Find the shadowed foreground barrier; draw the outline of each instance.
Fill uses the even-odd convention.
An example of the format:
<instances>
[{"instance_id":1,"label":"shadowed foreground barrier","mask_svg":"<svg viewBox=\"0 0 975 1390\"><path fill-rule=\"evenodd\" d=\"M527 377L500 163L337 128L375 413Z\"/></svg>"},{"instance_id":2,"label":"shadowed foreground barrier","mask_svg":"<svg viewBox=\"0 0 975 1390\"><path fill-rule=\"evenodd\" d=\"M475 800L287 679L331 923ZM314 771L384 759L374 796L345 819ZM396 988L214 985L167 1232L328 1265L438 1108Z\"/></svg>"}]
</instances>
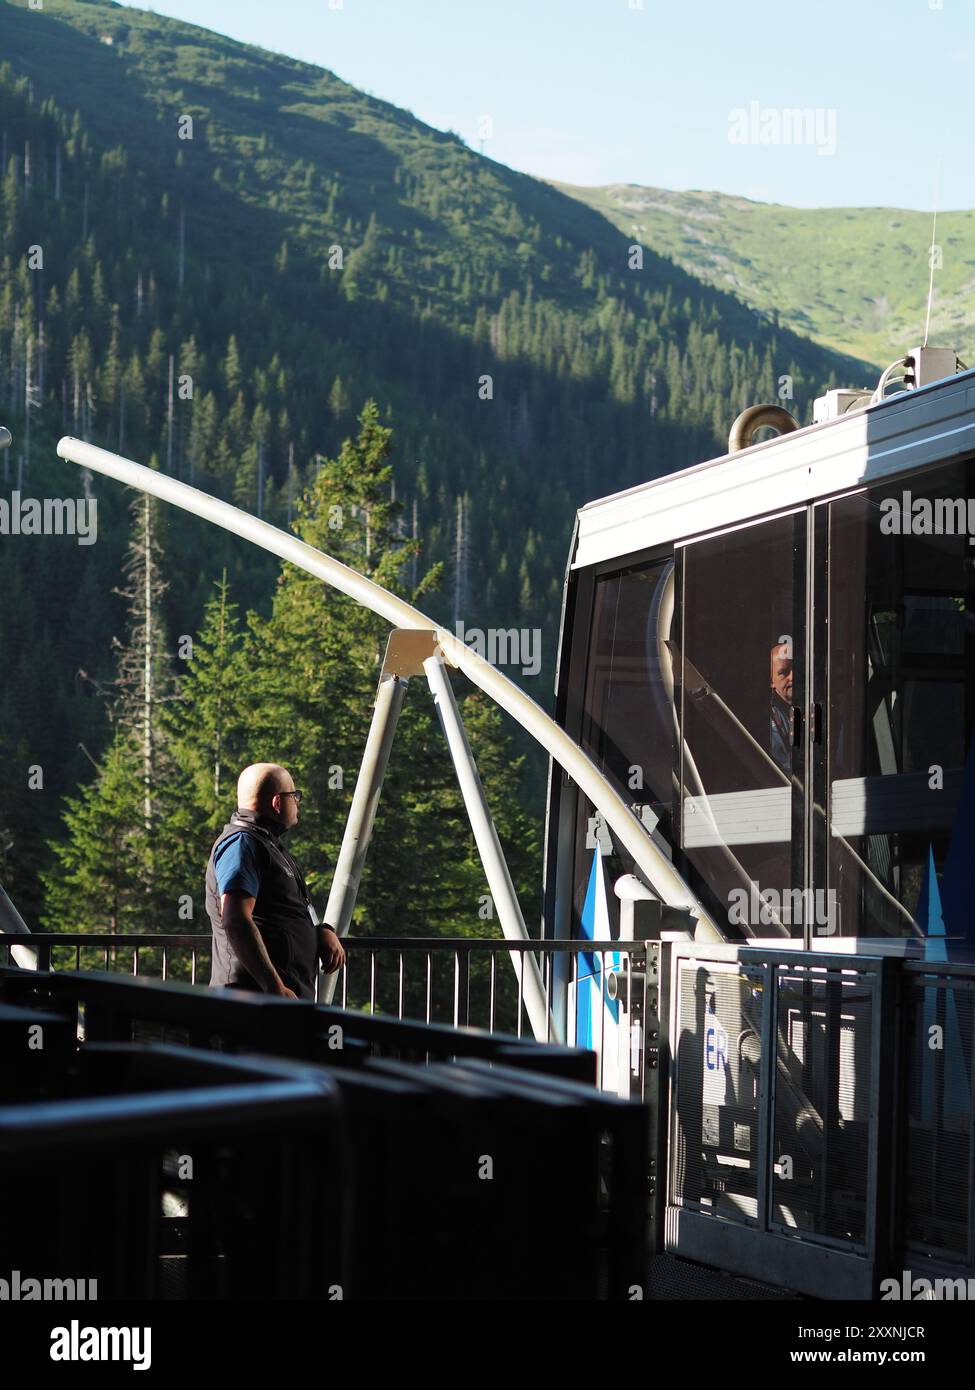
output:
<instances>
[{"instance_id":1,"label":"shadowed foreground barrier","mask_svg":"<svg viewBox=\"0 0 975 1390\"><path fill-rule=\"evenodd\" d=\"M0 971L4 1053L21 1055L31 1029L49 1026L61 1049L58 1065L37 1072L37 1099L26 1098L24 1079L0 1097L0 1178L6 1210L17 1214L0 1228L0 1270L17 1268L39 1277L98 1278L98 1298L569 1298L626 1297L631 1284L643 1284L647 1261L647 1121L645 1107L606 1096L591 1085L592 1054L436 1025L408 1024L302 1003L101 975ZM85 1036L65 1066L65 1028ZM153 1027L159 1036L183 1031L181 1044L143 1037ZM572 1078L584 1063L590 1080ZM531 1071L533 1058L551 1071Z\"/></svg>"}]
</instances>

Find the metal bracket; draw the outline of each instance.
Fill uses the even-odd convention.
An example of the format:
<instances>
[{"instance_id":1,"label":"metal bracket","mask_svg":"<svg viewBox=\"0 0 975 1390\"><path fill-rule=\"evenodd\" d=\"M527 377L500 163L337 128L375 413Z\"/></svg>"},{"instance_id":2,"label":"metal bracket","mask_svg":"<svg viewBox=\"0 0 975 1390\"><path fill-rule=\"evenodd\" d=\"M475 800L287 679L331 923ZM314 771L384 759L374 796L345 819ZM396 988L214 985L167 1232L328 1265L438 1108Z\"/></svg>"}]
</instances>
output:
<instances>
[{"instance_id":1,"label":"metal bracket","mask_svg":"<svg viewBox=\"0 0 975 1390\"><path fill-rule=\"evenodd\" d=\"M382 669L383 676L393 676L404 680L424 674L423 662L435 654L437 650L437 634L435 630L397 628L391 631L388 641Z\"/></svg>"}]
</instances>

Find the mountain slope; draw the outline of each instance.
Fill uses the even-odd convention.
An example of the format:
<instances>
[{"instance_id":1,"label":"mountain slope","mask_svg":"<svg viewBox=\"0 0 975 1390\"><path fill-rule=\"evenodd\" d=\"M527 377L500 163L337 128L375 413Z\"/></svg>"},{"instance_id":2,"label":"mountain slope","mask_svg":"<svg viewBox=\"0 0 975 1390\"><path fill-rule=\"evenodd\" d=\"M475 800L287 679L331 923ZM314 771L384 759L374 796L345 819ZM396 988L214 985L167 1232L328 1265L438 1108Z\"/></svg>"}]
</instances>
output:
<instances>
[{"instance_id":1,"label":"mountain slope","mask_svg":"<svg viewBox=\"0 0 975 1390\"><path fill-rule=\"evenodd\" d=\"M792 377L795 412L808 420L813 397L828 384L865 378L859 365L768 324L743 304L650 252L641 270L627 269L627 239L594 209L493 162L318 68L242 45L190 25L100 1L46 0L42 11L0 1L0 418L16 436L3 462L3 483L42 496L78 496L79 471L53 458L57 435L70 432L157 466L286 527L297 495L351 431L364 398L374 396L395 430L393 463L403 525L423 542L423 564L445 562L445 592L424 596L424 606L449 624L539 628L542 673L523 678L540 700L548 697L572 508L593 497L721 452L731 418L747 403L775 396L781 375ZM17 766L45 763L45 807L87 774L109 733L90 683L110 677L121 606L113 593L129 524L120 488L98 478L99 544L67 552L65 537L0 538L0 587L16 600L0 606L0 654L15 677L0 685L0 760L15 747ZM195 632L210 584L226 565L239 605L268 611L275 567L231 539L171 516L166 541L165 623L174 638ZM8 793L0 777L0 813L18 806L16 779ZM29 450L24 401L32 401Z\"/></svg>"},{"instance_id":2,"label":"mountain slope","mask_svg":"<svg viewBox=\"0 0 975 1390\"><path fill-rule=\"evenodd\" d=\"M781 374L793 377L795 411L809 419L812 398L826 383L862 378L862 370L787 332L774 332L735 298L715 291L651 252L638 272L627 269L626 241L604 218L541 183L506 169L318 68L232 42L192 26L112 4L51 0L41 12L0 2L0 50L27 88L10 94L2 119L7 167L5 251L12 271L43 235L45 270L28 278L34 306L22 307L21 340L45 322L49 405L67 385L67 425L77 425L77 396L95 401L78 426L193 478L273 515L316 451L336 447L365 394L391 405L398 432L397 482L433 558L454 555L456 499L468 496L460 605L501 624L537 599L554 612L572 508L591 496L695 461L721 448L730 418L744 405L775 392ZM168 354L179 377L192 366L195 398L176 400L172 441L166 404ZM19 304L5 308L9 355L25 354L25 341L13 342ZM134 377L125 396L120 365Z\"/></svg>"},{"instance_id":3,"label":"mountain slope","mask_svg":"<svg viewBox=\"0 0 975 1390\"><path fill-rule=\"evenodd\" d=\"M710 192L678 192L627 184L588 188L555 183L558 189L604 214L628 236L634 236L708 283L735 293L759 311L829 347L883 366L922 340L928 291L932 217L921 212L878 208L799 209ZM948 211L938 215L936 243L942 248L943 266L936 270L930 341L955 348L966 361L975 357L975 211Z\"/></svg>"}]
</instances>

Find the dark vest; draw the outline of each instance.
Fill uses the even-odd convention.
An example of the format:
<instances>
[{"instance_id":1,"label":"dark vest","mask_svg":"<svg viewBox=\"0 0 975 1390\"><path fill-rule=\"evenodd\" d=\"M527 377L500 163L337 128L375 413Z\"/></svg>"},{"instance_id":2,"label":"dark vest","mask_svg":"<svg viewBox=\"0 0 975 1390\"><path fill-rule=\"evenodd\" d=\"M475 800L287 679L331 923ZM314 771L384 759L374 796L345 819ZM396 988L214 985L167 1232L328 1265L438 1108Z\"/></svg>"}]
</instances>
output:
<instances>
[{"instance_id":1,"label":"dark vest","mask_svg":"<svg viewBox=\"0 0 975 1390\"><path fill-rule=\"evenodd\" d=\"M250 810L237 810L212 846L206 873L206 906L213 935L211 985L256 990L261 988L235 954L222 923L214 851L226 838L243 831L255 841L261 870L261 885L251 914L271 960L283 982L302 998L314 999L318 968L317 945L318 932L310 915L311 899L303 877L293 857L282 848L275 823Z\"/></svg>"}]
</instances>

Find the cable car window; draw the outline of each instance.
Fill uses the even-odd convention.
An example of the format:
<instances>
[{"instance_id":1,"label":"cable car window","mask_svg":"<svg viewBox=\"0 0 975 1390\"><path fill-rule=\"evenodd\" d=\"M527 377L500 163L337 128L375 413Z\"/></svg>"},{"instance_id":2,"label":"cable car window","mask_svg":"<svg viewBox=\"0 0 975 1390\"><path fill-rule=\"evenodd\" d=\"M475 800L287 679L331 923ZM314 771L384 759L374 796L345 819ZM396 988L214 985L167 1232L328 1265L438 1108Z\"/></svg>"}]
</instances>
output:
<instances>
[{"instance_id":1,"label":"cable car window","mask_svg":"<svg viewBox=\"0 0 975 1390\"><path fill-rule=\"evenodd\" d=\"M813 915L815 903L804 891L803 708L805 697L805 515L796 513L690 544L684 548L683 646L673 650L681 684L681 843L695 887L733 937L802 936L805 917Z\"/></svg>"},{"instance_id":2,"label":"cable car window","mask_svg":"<svg viewBox=\"0 0 975 1390\"><path fill-rule=\"evenodd\" d=\"M975 842L975 602L972 597L975 554L966 519L975 514L970 466L958 463L832 502L829 525L829 807L828 872L843 935L965 938L971 911L963 884Z\"/></svg>"},{"instance_id":3,"label":"cable car window","mask_svg":"<svg viewBox=\"0 0 975 1390\"><path fill-rule=\"evenodd\" d=\"M667 643L670 637L674 597L674 562L669 559L624 573L606 576L596 581L589 646L581 738L582 746L652 832L660 845L670 851L674 732L673 687ZM580 795L576 831L573 901L577 928L592 876L595 849L599 843L604 858L614 858L612 879L633 869L632 862L594 815L590 803ZM609 918L615 925L619 906L610 891L606 896Z\"/></svg>"}]
</instances>

